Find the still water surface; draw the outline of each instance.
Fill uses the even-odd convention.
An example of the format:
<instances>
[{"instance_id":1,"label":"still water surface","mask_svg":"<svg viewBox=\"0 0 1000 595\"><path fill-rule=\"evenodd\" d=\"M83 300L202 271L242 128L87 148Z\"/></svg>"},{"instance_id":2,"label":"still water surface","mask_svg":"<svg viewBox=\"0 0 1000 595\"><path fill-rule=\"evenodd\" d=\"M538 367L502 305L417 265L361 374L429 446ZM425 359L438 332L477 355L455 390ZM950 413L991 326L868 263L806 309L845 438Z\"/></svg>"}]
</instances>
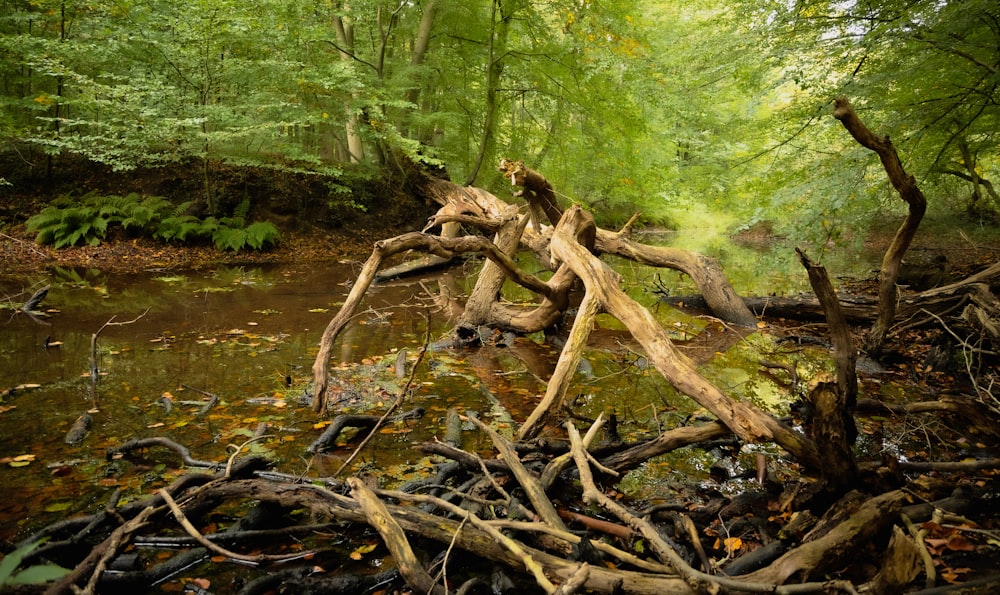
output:
<instances>
[{"instance_id":1,"label":"still water surface","mask_svg":"<svg viewBox=\"0 0 1000 595\"><path fill-rule=\"evenodd\" d=\"M184 470L172 451L148 451L142 460L106 460L106 450L136 437L166 436L189 448L193 458L224 463L232 445L243 443L265 423L267 437L249 449L277 459L279 471L320 475L334 472L354 448L349 434L332 453L310 458L304 452L332 415L314 416L308 403L312 364L321 332L339 307L359 269L357 262L262 268L223 267L201 271L156 271L124 275L91 270L52 269L29 279L0 279L0 296L17 306L42 285L52 286L41 308L50 312L35 318L13 308L0 311L0 390L15 388L0 404L0 539L17 539L40 526L75 513L90 513L101 508L115 489L122 489L126 499L144 496ZM424 418L390 428L369 446L355 467L392 469L399 478L428 466L415 445L443 434L447 409L475 410L506 432L527 416L542 393L559 351L539 336L519 338L506 346L459 352L428 352L415 375L416 389L403 408L424 407ZM394 370L397 358L412 366L426 337L440 339L454 322L432 297L445 286L452 296L468 290L475 264L415 281L397 281L372 287L357 317L340 336L332 363L337 409L380 414L406 383ZM603 317L578 377L576 408L587 415L615 412L631 438L677 424L697 410L650 369L616 321ZM760 350L777 359L777 348L764 334L740 335L708 319L656 304L655 286L671 286L675 294L693 289L677 274L622 263L627 291L654 311L659 320L725 391L778 408L787 404L787 394L755 377ZM742 251L743 264L732 266L734 285L743 293L807 290L805 275L790 258ZM66 436L76 420L88 411L93 423L83 440L67 445ZM97 388L90 378L94 336L97 332ZM703 471L711 461L692 461L687 473ZM510 300L526 299L517 290L505 290ZM472 437L466 448L489 448ZM214 406L206 406L210 394L219 397ZM855 269L872 266L856 260Z\"/></svg>"}]
</instances>

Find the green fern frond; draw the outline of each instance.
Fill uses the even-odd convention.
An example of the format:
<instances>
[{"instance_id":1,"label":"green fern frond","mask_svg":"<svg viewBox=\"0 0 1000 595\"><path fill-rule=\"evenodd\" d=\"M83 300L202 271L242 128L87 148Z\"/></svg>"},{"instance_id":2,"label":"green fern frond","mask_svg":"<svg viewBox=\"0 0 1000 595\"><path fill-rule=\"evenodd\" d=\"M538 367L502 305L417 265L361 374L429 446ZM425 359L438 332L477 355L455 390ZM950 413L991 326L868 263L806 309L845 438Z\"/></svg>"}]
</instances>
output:
<instances>
[{"instance_id":1,"label":"green fern frond","mask_svg":"<svg viewBox=\"0 0 1000 595\"><path fill-rule=\"evenodd\" d=\"M233 212L233 217L244 222L249 213L250 207L250 203L249 198L244 198L236 207ZM244 225L242 223L238 226L242 227Z\"/></svg>"},{"instance_id":2,"label":"green fern frond","mask_svg":"<svg viewBox=\"0 0 1000 595\"><path fill-rule=\"evenodd\" d=\"M247 242L247 235L245 230L236 228L226 227L221 227L212 234L212 240L217 249L237 251L243 248Z\"/></svg>"},{"instance_id":3,"label":"green fern frond","mask_svg":"<svg viewBox=\"0 0 1000 595\"><path fill-rule=\"evenodd\" d=\"M251 248L255 250L260 250L266 246L270 246L276 243L280 237L280 233L272 222L256 222L246 227L246 244Z\"/></svg>"}]
</instances>

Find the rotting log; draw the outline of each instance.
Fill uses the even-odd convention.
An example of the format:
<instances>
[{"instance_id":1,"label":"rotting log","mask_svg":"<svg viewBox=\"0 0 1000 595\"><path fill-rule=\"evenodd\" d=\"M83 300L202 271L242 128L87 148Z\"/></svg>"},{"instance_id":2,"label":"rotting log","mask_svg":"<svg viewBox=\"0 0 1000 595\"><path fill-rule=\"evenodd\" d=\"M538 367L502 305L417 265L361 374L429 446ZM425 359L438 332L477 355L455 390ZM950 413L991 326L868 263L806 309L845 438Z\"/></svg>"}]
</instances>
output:
<instances>
[{"instance_id":1,"label":"rotting log","mask_svg":"<svg viewBox=\"0 0 1000 595\"><path fill-rule=\"evenodd\" d=\"M991 291L989 283L1000 275L1000 263L996 263L983 270L947 285L916 293L907 292L898 296L895 319L899 320L889 332L889 336L896 334L900 328L912 327L910 320L922 317L929 318L928 314L944 315L970 303L994 317L1000 312L1000 300ZM748 296L741 298L745 305L757 316L773 319L785 318L792 320L821 320L825 318L824 307L814 295L803 294L796 296ZM846 319L854 324L870 324L877 319L879 309L878 300L862 295L842 295L838 296L840 308ZM661 302L677 307L688 307L707 310L709 306L702 295L672 295L659 298Z\"/></svg>"},{"instance_id":2,"label":"rotting log","mask_svg":"<svg viewBox=\"0 0 1000 595\"><path fill-rule=\"evenodd\" d=\"M635 242L628 237L627 233L614 233L599 229L597 233L596 250L600 253L616 255L643 264L677 270L687 274L697 286L708 307L715 316L727 322L748 328L755 328L757 320L755 316L735 291L725 276L719 263L716 259L698 253L676 248L651 246Z\"/></svg>"},{"instance_id":3,"label":"rotting log","mask_svg":"<svg viewBox=\"0 0 1000 595\"><path fill-rule=\"evenodd\" d=\"M876 535L895 520L903 503L907 497L903 491L891 491L869 499L823 536L789 551L765 568L745 575L745 579L759 582L783 584L791 579L808 580L839 568L844 561L857 552L861 545L867 543Z\"/></svg>"}]
</instances>

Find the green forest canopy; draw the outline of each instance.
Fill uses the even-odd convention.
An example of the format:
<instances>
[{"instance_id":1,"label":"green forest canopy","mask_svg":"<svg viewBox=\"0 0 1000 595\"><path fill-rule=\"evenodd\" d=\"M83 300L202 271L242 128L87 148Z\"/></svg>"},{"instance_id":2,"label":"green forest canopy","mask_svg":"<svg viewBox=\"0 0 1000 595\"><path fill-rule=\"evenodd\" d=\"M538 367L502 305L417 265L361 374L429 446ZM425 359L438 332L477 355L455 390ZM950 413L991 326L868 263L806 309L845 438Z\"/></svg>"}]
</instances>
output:
<instances>
[{"instance_id":1,"label":"green forest canopy","mask_svg":"<svg viewBox=\"0 0 1000 595\"><path fill-rule=\"evenodd\" d=\"M837 1L703 0L664 2L649 0L370 0L309 2L209 0L0 0L0 127L5 152L15 153L26 168L56 155L81 157L121 170L192 160L281 168L322 176L333 185L347 170L375 175L408 159L446 168L453 180L498 188L494 164L503 156L521 159L548 177L566 201L591 207L610 225L638 211L655 224L688 207L725 212L744 225L769 218L789 234L809 229L829 237L895 202L877 161L829 117L833 98L846 95L873 130L891 134L909 172L915 174L933 206L985 215L1000 209L992 182L997 176L1000 121L1000 9L994 0Z\"/></svg>"}]
</instances>

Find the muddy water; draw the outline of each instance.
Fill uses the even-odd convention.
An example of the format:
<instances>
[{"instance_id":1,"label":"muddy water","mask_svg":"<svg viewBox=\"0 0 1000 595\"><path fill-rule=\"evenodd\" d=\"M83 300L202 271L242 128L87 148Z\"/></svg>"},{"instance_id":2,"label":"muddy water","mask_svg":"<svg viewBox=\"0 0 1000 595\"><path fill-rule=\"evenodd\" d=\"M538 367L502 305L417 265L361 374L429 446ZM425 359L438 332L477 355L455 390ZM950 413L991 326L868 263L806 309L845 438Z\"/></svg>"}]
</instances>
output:
<instances>
[{"instance_id":1,"label":"muddy water","mask_svg":"<svg viewBox=\"0 0 1000 595\"><path fill-rule=\"evenodd\" d=\"M267 270L225 267L205 272L152 272L140 275L110 275L98 271L56 270L37 279L5 282L2 291L12 303L22 301L40 285L52 285L42 307L51 311L35 318L17 310L5 310L0 328L0 389L14 389L0 404L0 458L21 458L0 465L0 525L4 532L79 510L89 510L116 487L134 491L170 477L157 463L180 468L178 458L168 451L147 453L150 466L105 460L105 450L134 437L166 436L190 448L193 458L218 462L227 458L227 445L242 443L265 422L272 437L260 443L259 450L283 460L296 460L319 432L312 427L322 419L312 414L305 396L318 337L349 289L356 266L338 265ZM371 311L361 315L339 344L338 359L359 362L386 352L387 346L419 346L426 326L415 285L393 284L374 288L366 305ZM66 444L66 434L84 413L92 419L89 433L76 444ZM97 383L91 381L91 359L96 352ZM447 321L432 319L432 326L443 327ZM212 394L219 399L209 407Z\"/></svg>"},{"instance_id":2,"label":"muddy water","mask_svg":"<svg viewBox=\"0 0 1000 595\"><path fill-rule=\"evenodd\" d=\"M14 539L67 515L98 511L117 489L125 501L144 496L185 471L176 453L157 448L124 458L107 459L107 450L137 437L165 436L189 448L194 459L221 462L259 430L266 437L247 445L247 451L272 456L281 472L323 476L335 472L358 443L348 432L330 453L310 458L305 451L337 411L381 414L401 391L427 337L438 340L454 323L439 296L444 287L452 297L466 291L471 283L462 269L414 282L397 281L372 288L359 314L339 338L332 362L333 413L315 416L309 405L311 366L321 332L346 297L359 265L333 264L276 268L221 267L205 271L156 271L122 276L91 270L51 270L30 279L0 280L0 294L10 306L19 305L41 286L51 285L42 316L30 316L12 307L0 312L0 390L11 390L0 404L0 539ZM413 377L415 390L402 407L424 407L424 418L387 427L352 467L379 471L387 481L402 481L427 468L428 460L414 445L443 435L447 409L475 411L509 434L538 402L559 353L540 334L470 351L432 351L425 354ZM616 413L625 439L635 439L681 423L698 409L655 374L618 322L603 315L577 377L573 406L582 414ZM648 307L713 380L732 394L781 410L789 397L778 385L757 378L757 359L781 359L780 349L765 334L740 335L714 321L658 305L651 287L676 281L683 292L683 279L642 267L625 266L625 288ZM695 457L673 462L659 472L654 464L632 482L634 491L655 490L657 473L704 473L711 461ZM82 415L91 417L88 433L68 444L67 434ZM490 446L468 432L466 448L488 450ZM512 302L526 298L512 288L504 293ZM90 374L95 354L97 377Z\"/></svg>"}]
</instances>

